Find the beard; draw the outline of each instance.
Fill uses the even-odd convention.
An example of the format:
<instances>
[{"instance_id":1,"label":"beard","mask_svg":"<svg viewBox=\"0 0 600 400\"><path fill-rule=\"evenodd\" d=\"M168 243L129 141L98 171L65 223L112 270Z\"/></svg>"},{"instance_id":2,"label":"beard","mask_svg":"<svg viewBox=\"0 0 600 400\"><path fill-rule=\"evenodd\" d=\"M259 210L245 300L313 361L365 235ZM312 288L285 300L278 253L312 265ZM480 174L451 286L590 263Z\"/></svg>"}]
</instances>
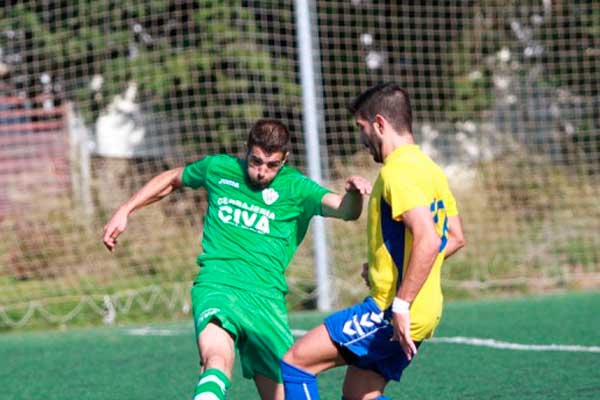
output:
<instances>
[{"instance_id":1,"label":"beard","mask_svg":"<svg viewBox=\"0 0 600 400\"><path fill-rule=\"evenodd\" d=\"M371 155L373 159L376 163L381 163L383 162L383 158L381 154L381 151L375 147L371 142L369 145L367 145L368 150Z\"/></svg>"},{"instance_id":2,"label":"beard","mask_svg":"<svg viewBox=\"0 0 600 400\"><path fill-rule=\"evenodd\" d=\"M266 188L271 182L272 180L271 181L265 180L258 180L254 178L248 174L248 181L253 188L257 190L262 190Z\"/></svg>"},{"instance_id":3,"label":"beard","mask_svg":"<svg viewBox=\"0 0 600 400\"><path fill-rule=\"evenodd\" d=\"M264 189L268 186L269 182L264 181L260 182L250 180L251 184L255 189L260 190Z\"/></svg>"},{"instance_id":4,"label":"beard","mask_svg":"<svg viewBox=\"0 0 600 400\"><path fill-rule=\"evenodd\" d=\"M377 153L373 154L373 158L376 163L383 163L383 157L382 157L380 152L375 152Z\"/></svg>"}]
</instances>

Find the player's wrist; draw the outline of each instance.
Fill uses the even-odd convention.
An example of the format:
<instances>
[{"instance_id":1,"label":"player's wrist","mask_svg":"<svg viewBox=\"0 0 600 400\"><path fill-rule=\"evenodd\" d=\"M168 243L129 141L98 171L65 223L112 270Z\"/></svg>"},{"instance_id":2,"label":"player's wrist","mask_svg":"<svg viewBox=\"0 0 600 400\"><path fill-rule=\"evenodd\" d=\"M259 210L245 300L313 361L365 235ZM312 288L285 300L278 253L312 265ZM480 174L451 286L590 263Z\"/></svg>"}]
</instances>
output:
<instances>
[{"instance_id":1,"label":"player's wrist","mask_svg":"<svg viewBox=\"0 0 600 400\"><path fill-rule=\"evenodd\" d=\"M396 297L394 297L394 299L392 303L392 312L397 313L401 313L405 314L409 312L410 304L409 302L400 298Z\"/></svg>"},{"instance_id":2,"label":"player's wrist","mask_svg":"<svg viewBox=\"0 0 600 400\"><path fill-rule=\"evenodd\" d=\"M355 185L351 184L347 184L345 187L345 192L348 193L354 193L359 192L359 190Z\"/></svg>"}]
</instances>

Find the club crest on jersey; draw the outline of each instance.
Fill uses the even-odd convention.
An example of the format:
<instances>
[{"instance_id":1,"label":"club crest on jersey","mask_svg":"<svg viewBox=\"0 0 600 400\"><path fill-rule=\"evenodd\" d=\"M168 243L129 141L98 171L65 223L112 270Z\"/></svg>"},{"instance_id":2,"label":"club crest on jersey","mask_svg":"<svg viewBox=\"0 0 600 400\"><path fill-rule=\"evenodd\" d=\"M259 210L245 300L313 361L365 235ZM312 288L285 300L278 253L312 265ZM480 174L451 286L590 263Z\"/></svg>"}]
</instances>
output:
<instances>
[{"instance_id":1,"label":"club crest on jersey","mask_svg":"<svg viewBox=\"0 0 600 400\"><path fill-rule=\"evenodd\" d=\"M271 205L272 204L279 198L279 194L275 190L271 188L267 188L262 191L262 196L264 201L267 205Z\"/></svg>"}]
</instances>

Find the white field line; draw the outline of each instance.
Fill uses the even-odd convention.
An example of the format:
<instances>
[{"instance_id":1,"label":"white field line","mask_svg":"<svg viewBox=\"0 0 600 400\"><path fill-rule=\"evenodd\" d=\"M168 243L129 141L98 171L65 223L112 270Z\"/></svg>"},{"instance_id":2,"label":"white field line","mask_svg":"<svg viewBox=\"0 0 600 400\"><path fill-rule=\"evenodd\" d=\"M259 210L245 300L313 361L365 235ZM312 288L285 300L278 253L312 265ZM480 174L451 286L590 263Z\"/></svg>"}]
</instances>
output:
<instances>
[{"instance_id":1,"label":"white field line","mask_svg":"<svg viewBox=\"0 0 600 400\"><path fill-rule=\"evenodd\" d=\"M126 332L128 335L137 336L173 336L187 334L191 333L189 329L176 329L160 328L144 327L139 328L135 328L127 329Z\"/></svg>"},{"instance_id":2,"label":"white field line","mask_svg":"<svg viewBox=\"0 0 600 400\"><path fill-rule=\"evenodd\" d=\"M440 337L428 339L427 342L432 343L444 343L459 344L500 349L527 351L552 351L575 352L583 352L600 353L600 346L590 346L570 345L550 344L546 345L526 344L513 343L489 339L465 337L459 337ZM297 337L303 335L308 331L300 330L292 330L292 334Z\"/></svg>"},{"instance_id":3,"label":"white field line","mask_svg":"<svg viewBox=\"0 0 600 400\"><path fill-rule=\"evenodd\" d=\"M489 339L465 337L439 337L428 340L428 342L441 343L462 344L467 345L500 349L527 351L552 351L575 352L581 352L600 353L600 346L590 346L572 345L552 344L542 345L513 343Z\"/></svg>"},{"instance_id":4,"label":"white field line","mask_svg":"<svg viewBox=\"0 0 600 400\"><path fill-rule=\"evenodd\" d=\"M522 351L551 351L574 352L600 353L600 346L563 345L561 344L549 344L545 345L512 343L493 339L466 337L456 336L458 337L438 337L426 340L429 343L438 343L457 344L498 349ZM191 334L190 329L141 327L124 330L127 334L137 336L173 336L187 334ZM291 331L295 337L299 337L307 333L307 330L293 329Z\"/></svg>"}]
</instances>

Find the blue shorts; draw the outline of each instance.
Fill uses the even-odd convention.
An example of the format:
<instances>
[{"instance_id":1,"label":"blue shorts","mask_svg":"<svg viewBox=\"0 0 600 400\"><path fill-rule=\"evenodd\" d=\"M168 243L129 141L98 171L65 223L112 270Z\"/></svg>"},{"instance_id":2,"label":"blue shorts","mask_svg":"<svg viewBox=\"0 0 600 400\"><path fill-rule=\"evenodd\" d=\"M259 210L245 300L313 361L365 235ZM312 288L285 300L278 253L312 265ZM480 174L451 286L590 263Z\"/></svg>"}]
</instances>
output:
<instances>
[{"instance_id":1,"label":"blue shorts","mask_svg":"<svg viewBox=\"0 0 600 400\"><path fill-rule=\"evenodd\" d=\"M334 313L325 319L324 323L333 342L342 348L348 350L353 356L350 364L362 369L372 370L383 376L387 381L392 380L399 381L403 371L410 363L400 345L398 341L390 341L393 335L393 327L390 322L391 316L391 310L381 311L375 302L371 297L367 297L364 302Z\"/></svg>"}]
</instances>

